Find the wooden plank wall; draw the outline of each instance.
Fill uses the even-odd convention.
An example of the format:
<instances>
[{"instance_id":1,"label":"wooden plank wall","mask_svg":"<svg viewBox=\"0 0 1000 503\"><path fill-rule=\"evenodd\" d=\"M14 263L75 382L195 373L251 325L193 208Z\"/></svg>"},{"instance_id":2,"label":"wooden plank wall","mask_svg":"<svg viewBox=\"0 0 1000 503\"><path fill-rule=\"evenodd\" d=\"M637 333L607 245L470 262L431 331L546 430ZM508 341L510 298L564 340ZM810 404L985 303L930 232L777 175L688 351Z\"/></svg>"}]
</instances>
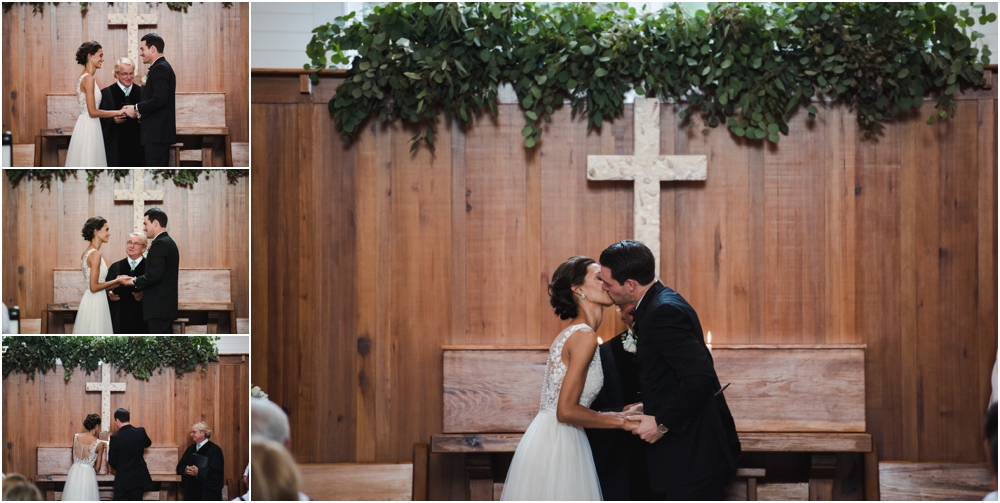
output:
<instances>
[{"instance_id":1,"label":"wooden plank wall","mask_svg":"<svg viewBox=\"0 0 1000 503\"><path fill-rule=\"evenodd\" d=\"M585 121L559 109L535 150L522 147L522 115L517 105L503 105L495 122L487 115L466 132L446 123L439 124L435 153L423 146L409 154L410 127L369 124L354 145L344 146L326 108L340 77L323 78L310 95L300 94L297 75L254 74L250 109L261 125L252 132L255 231L269 235L254 261L253 377L292 417L294 449L299 462L406 461L414 444L442 430L441 344L549 344L562 325L548 307L545 287L556 265L573 254L597 256L606 245L632 235L631 183L586 181L586 155L632 153L632 109L599 132L586 132ZM982 413L990 391L990 375L997 352L997 103L995 89L962 95L955 118L932 127L924 125L934 102L890 125L875 141L862 138L851 108L826 104L812 123L800 112L779 145L751 143L719 130L690 129L676 119L678 108L666 105L661 112L661 154L707 154L709 161L708 181L662 185L662 276L694 305L716 344L867 343L867 424L885 459L961 462L981 461ZM464 498L461 460L431 457L431 499ZM620 330L610 310L599 335L606 338Z\"/></svg>"},{"instance_id":2,"label":"wooden plank wall","mask_svg":"<svg viewBox=\"0 0 1000 503\"><path fill-rule=\"evenodd\" d=\"M101 89L114 83L114 61L127 54L128 35L125 26L107 26L108 13L124 13L125 3L90 2L86 13L81 13L79 3L45 3L43 12L34 14L28 3L16 4L3 14L3 128L13 132L14 143L33 143L35 135L46 126L46 93L75 93L74 86L83 68L75 62L75 51L85 40L97 40L104 48L104 64L95 77ZM165 3L139 3L139 14L154 13L158 15L157 26L139 26L139 37L153 31L165 39L164 55L171 64L177 77L177 92L226 92L226 122L234 142L249 141L249 2L235 2L228 8L217 2L199 2L188 7L186 12L170 10ZM145 75L145 65L139 60L136 75Z\"/></svg>"},{"instance_id":3,"label":"wooden plank wall","mask_svg":"<svg viewBox=\"0 0 1000 503\"><path fill-rule=\"evenodd\" d=\"M98 214L108 220L112 239L100 249L108 265L125 257L125 243L133 225L133 207L131 202L114 202L114 190L132 189L132 174L116 182L108 173L101 173L93 188L87 188L86 171L76 170L75 176L71 175L65 181L53 180L51 189L42 189L36 180L23 181L14 189L5 174L0 182L3 187L3 302L9 306L19 305L22 318L39 318L47 303L53 302L52 268L79 268L82 255L87 246L81 235L81 229L88 218ZM168 214L167 230L179 247L181 268L231 268L232 297L239 317L249 317L249 178L244 177L231 186L223 170L202 174L191 188L178 187L172 181L154 180L150 171L144 171L146 189L164 190L164 202L147 203L147 209L157 205Z\"/></svg>"},{"instance_id":4,"label":"wooden plank wall","mask_svg":"<svg viewBox=\"0 0 1000 503\"><path fill-rule=\"evenodd\" d=\"M219 362L210 364L205 373L194 371L178 379L173 369L154 374L147 382L130 376L114 375L111 382L126 382L126 392L111 394L111 411L123 406L130 411L133 425L145 427L154 446L179 446L178 458L191 443L189 426L198 421L205 421L213 431L212 440L223 449L225 461L225 478L238 485L249 460L249 361L247 355L228 355L219 357ZM100 382L100 373L88 375L82 370L76 369L68 382L64 380L63 366L59 365L56 370L29 380L24 374L13 373L3 380L3 473L20 473L33 479L36 468L36 448L40 446L71 446L74 433L83 431L82 423L88 413L101 413L101 393L85 391L87 382Z\"/></svg>"}]
</instances>

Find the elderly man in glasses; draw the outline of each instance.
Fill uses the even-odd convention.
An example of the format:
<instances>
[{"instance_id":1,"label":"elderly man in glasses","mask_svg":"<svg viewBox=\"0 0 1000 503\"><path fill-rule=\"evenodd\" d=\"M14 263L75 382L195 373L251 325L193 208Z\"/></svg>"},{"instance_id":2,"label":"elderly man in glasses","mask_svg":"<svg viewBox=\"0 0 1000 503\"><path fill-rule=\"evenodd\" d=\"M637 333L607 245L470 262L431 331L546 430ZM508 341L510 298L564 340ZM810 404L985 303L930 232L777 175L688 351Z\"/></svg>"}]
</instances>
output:
<instances>
[{"instance_id":1,"label":"elderly man in glasses","mask_svg":"<svg viewBox=\"0 0 1000 503\"><path fill-rule=\"evenodd\" d=\"M114 334L149 334L147 323L143 320L142 292L136 292L134 286L121 285L108 291L109 302L111 313ZM144 233L136 232L129 235L126 244L126 251L127 257L112 264L109 268L108 277L115 277L119 275L140 276L145 273L146 266L143 255L148 245L148 241Z\"/></svg>"},{"instance_id":2,"label":"elderly man in glasses","mask_svg":"<svg viewBox=\"0 0 1000 503\"><path fill-rule=\"evenodd\" d=\"M140 142L140 124L138 119L123 117L101 119L108 167L145 167L144 149ZM126 57L117 59L114 68L115 82L102 90L101 109L118 110L127 105L134 105L140 101L141 89L134 81L135 75L135 66L133 61Z\"/></svg>"}]
</instances>

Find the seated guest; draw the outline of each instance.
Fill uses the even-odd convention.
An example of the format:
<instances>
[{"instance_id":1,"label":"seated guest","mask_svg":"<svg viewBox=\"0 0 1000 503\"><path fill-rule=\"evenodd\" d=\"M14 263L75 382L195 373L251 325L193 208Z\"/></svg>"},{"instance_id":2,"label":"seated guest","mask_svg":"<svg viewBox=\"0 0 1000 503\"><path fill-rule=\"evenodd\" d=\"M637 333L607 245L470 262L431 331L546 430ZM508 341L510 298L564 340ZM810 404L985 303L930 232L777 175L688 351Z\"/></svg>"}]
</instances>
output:
<instances>
[{"instance_id":1,"label":"seated guest","mask_svg":"<svg viewBox=\"0 0 1000 503\"><path fill-rule=\"evenodd\" d=\"M258 501L294 501L299 499L300 476L298 469L289 453L281 444L257 435L251 435L251 500Z\"/></svg>"},{"instance_id":2,"label":"seated guest","mask_svg":"<svg viewBox=\"0 0 1000 503\"><path fill-rule=\"evenodd\" d=\"M264 438L277 443L290 453L291 445L291 434L288 418L284 411L274 403L266 399L251 398L251 438ZM300 492L298 499L302 501L311 501L308 496Z\"/></svg>"},{"instance_id":3,"label":"seated guest","mask_svg":"<svg viewBox=\"0 0 1000 503\"><path fill-rule=\"evenodd\" d=\"M245 494L231 500L232 501L248 501L250 496L249 485L249 481L250 465L248 464L245 470L243 477L243 482L247 485L248 489Z\"/></svg>"},{"instance_id":4,"label":"seated guest","mask_svg":"<svg viewBox=\"0 0 1000 503\"><path fill-rule=\"evenodd\" d=\"M222 497L222 489L224 482L224 457L221 448L209 440L212 433L205 422L198 422L192 425L190 435L194 443L185 452L177 466L176 473L182 476L181 486L184 490L184 499L190 501L220 501Z\"/></svg>"},{"instance_id":5,"label":"seated guest","mask_svg":"<svg viewBox=\"0 0 1000 503\"><path fill-rule=\"evenodd\" d=\"M2 500L7 501L40 501L44 500L40 491L37 487L20 474L13 473L4 477L2 488Z\"/></svg>"},{"instance_id":6,"label":"seated guest","mask_svg":"<svg viewBox=\"0 0 1000 503\"><path fill-rule=\"evenodd\" d=\"M990 460L992 468L992 487L993 491L984 498L984 501L998 501L998 407L996 401L989 406L986 416L985 425L985 436L984 447L986 451L986 457Z\"/></svg>"}]
</instances>

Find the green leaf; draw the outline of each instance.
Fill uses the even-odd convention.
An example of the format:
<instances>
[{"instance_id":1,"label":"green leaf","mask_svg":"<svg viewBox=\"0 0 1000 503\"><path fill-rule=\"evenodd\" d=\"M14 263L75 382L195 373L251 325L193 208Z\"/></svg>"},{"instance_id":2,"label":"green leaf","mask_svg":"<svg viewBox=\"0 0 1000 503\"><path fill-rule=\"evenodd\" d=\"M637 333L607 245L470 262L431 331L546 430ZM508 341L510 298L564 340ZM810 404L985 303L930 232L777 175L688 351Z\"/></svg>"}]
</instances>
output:
<instances>
[{"instance_id":1,"label":"green leaf","mask_svg":"<svg viewBox=\"0 0 1000 503\"><path fill-rule=\"evenodd\" d=\"M835 46L832 44L827 43L824 47L823 52L825 55L829 55L833 54L835 50Z\"/></svg>"},{"instance_id":2,"label":"green leaf","mask_svg":"<svg viewBox=\"0 0 1000 503\"><path fill-rule=\"evenodd\" d=\"M536 98L534 99L540 99L542 95L542 92L540 88L536 86L532 86L530 90L531 94Z\"/></svg>"},{"instance_id":3,"label":"green leaf","mask_svg":"<svg viewBox=\"0 0 1000 503\"><path fill-rule=\"evenodd\" d=\"M595 72L595 76L599 78L602 77L606 76L608 72L604 69L602 68L598 68Z\"/></svg>"},{"instance_id":4,"label":"green leaf","mask_svg":"<svg viewBox=\"0 0 1000 503\"><path fill-rule=\"evenodd\" d=\"M536 81L539 85L544 85L547 80L547 76L545 75L538 75L534 77Z\"/></svg>"},{"instance_id":5,"label":"green leaf","mask_svg":"<svg viewBox=\"0 0 1000 503\"><path fill-rule=\"evenodd\" d=\"M529 111L525 111L525 113L526 117L527 117L533 121L535 121L539 118L535 112L528 110Z\"/></svg>"},{"instance_id":6,"label":"green leaf","mask_svg":"<svg viewBox=\"0 0 1000 503\"><path fill-rule=\"evenodd\" d=\"M522 129L521 134L526 137L532 134L534 131L535 126L531 124L528 124Z\"/></svg>"},{"instance_id":7,"label":"green leaf","mask_svg":"<svg viewBox=\"0 0 1000 503\"><path fill-rule=\"evenodd\" d=\"M898 72L897 77L898 79L902 79L909 75L909 69L905 68L904 68Z\"/></svg>"},{"instance_id":8,"label":"green leaf","mask_svg":"<svg viewBox=\"0 0 1000 503\"><path fill-rule=\"evenodd\" d=\"M592 54L595 50L595 46L591 45L586 45L588 46L582 46L580 47L580 51L583 55L588 56Z\"/></svg>"},{"instance_id":9,"label":"green leaf","mask_svg":"<svg viewBox=\"0 0 1000 503\"><path fill-rule=\"evenodd\" d=\"M576 89L578 85L577 81L573 79L569 79L566 84L567 89Z\"/></svg>"},{"instance_id":10,"label":"green leaf","mask_svg":"<svg viewBox=\"0 0 1000 503\"><path fill-rule=\"evenodd\" d=\"M528 137L527 139L526 137L524 144L526 148L533 148L536 144L536 139L533 137Z\"/></svg>"}]
</instances>

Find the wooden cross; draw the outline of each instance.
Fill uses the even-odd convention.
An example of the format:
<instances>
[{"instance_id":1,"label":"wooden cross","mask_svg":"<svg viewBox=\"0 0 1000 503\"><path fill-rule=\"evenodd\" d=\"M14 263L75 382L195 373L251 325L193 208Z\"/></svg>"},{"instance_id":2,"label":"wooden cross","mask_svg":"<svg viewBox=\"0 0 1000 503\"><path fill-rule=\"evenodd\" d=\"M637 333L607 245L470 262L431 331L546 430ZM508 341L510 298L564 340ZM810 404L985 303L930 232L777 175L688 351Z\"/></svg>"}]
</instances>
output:
<instances>
[{"instance_id":1,"label":"wooden cross","mask_svg":"<svg viewBox=\"0 0 1000 503\"><path fill-rule=\"evenodd\" d=\"M155 13L138 15L138 2L127 2L127 14L108 13L108 25L126 25L128 32L128 56L137 66L139 61L138 57L138 50L139 42L138 29L140 25L156 25L159 15Z\"/></svg>"},{"instance_id":2,"label":"wooden cross","mask_svg":"<svg viewBox=\"0 0 1000 503\"><path fill-rule=\"evenodd\" d=\"M588 155L587 174L589 180L634 180L634 238L643 243L651 250L656 261L655 275L659 277L660 265L660 182L680 180L707 180L707 157L703 155L659 155L659 140L660 126L659 101L655 99L636 98L634 105L634 156Z\"/></svg>"},{"instance_id":3,"label":"wooden cross","mask_svg":"<svg viewBox=\"0 0 1000 503\"><path fill-rule=\"evenodd\" d=\"M100 391L102 395L101 418L102 416L102 431L110 431L110 404L111 392L124 392L126 388L126 383L110 383L112 372L110 366L102 362L101 367L102 380L100 383L92 382L86 383L86 391Z\"/></svg>"},{"instance_id":4,"label":"wooden cross","mask_svg":"<svg viewBox=\"0 0 1000 503\"><path fill-rule=\"evenodd\" d=\"M163 201L163 190L145 190L144 185L143 169L132 170L133 184L133 190L115 190L114 195L114 201L125 201L132 200L134 208L134 232L143 232L143 218L145 210L145 203L148 201Z\"/></svg>"}]
</instances>

